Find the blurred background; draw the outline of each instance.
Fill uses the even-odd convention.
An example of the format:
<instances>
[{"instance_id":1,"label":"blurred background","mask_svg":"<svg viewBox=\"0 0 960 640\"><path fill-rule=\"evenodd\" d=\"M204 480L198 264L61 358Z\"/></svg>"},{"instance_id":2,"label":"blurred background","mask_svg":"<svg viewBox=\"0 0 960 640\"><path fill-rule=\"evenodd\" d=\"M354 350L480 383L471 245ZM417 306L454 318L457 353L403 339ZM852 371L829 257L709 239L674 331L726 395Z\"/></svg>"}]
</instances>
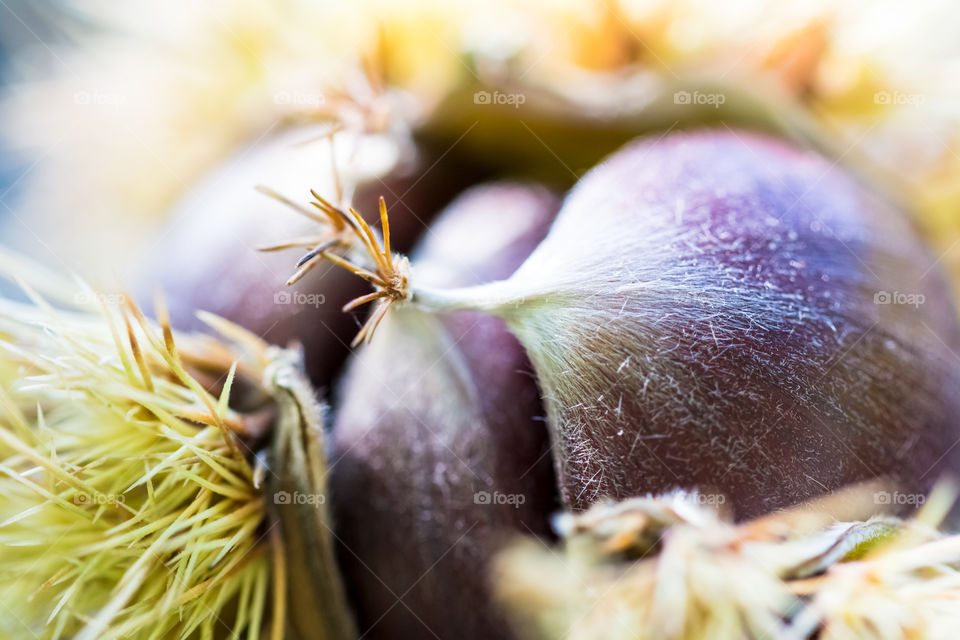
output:
<instances>
[{"instance_id":1,"label":"blurred background","mask_svg":"<svg viewBox=\"0 0 960 640\"><path fill-rule=\"evenodd\" d=\"M31 69L30 65L44 56L34 51L63 40L65 36L64 30L71 24L70 11L56 7L55 3L32 3L27 0L4 0L0 10L0 71L0 89L5 89L9 81L15 77L21 80L32 77L36 78L44 72L37 68ZM11 153L7 142L0 139L0 201L4 206L0 207L0 215L7 219L17 205L17 188L27 172L26 166L36 155L29 152Z\"/></svg>"},{"instance_id":2,"label":"blurred background","mask_svg":"<svg viewBox=\"0 0 960 640\"><path fill-rule=\"evenodd\" d=\"M635 136L703 125L765 129L819 148L872 181L914 214L944 268L960 272L960 117L958 5L938 0L913 2L754 0L730 4L695 0L574 0L513 2L329 2L236 0L232 2L37 2L2 0L0 14L3 96L0 102L0 185L3 241L52 264L106 283L133 286L174 250L185 271L206 269L200 258L236 241L221 259L237 256L238 246L281 239L293 231L289 209L253 191L260 184L302 204L313 187L342 200L363 196L363 182L398 180L378 192L417 212L410 243L456 191L488 177L533 178L562 191L602 157ZM296 256L258 265L274 283L282 283ZM177 225L196 225L192 236L170 231ZM219 276L208 281L213 298Z\"/></svg>"}]
</instances>

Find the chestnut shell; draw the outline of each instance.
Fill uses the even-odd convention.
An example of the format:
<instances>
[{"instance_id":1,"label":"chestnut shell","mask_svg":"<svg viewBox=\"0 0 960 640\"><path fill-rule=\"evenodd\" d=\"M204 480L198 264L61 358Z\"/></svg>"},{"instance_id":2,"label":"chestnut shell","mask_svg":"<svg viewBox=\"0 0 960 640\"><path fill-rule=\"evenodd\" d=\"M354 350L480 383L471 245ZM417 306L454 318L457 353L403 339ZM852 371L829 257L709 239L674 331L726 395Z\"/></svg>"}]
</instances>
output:
<instances>
[{"instance_id":1,"label":"chestnut shell","mask_svg":"<svg viewBox=\"0 0 960 640\"><path fill-rule=\"evenodd\" d=\"M283 204L255 190L260 185L279 190L282 195L306 206L316 188L326 197L331 167L326 149L304 149L318 135L315 128L291 128L258 141L241 150L192 189L174 209L135 276L136 291L146 304L157 290L163 293L175 327L203 330L207 327L194 316L201 309L226 318L281 347L295 340L303 346L306 369L313 386L328 389L349 353L349 344L362 318L341 312L342 305L364 292L364 284L330 263L321 263L292 288L285 285L300 255L295 251L261 252L256 249L305 235L314 236L323 230ZM382 176L362 180L353 197L354 206L371 224L379 225L378 198L384 197L391 214L392 243L403 251L411 248L436 213L473 178L455 164L437 162L408 143L383 139L387 154L398 153L396 164Z\"/></svg>"},{"instance_id":2,"label":"chestnut shell","mask_svg":"<svg viewBox=\"0 0 960 640\"><path fill-rule=\"evenodd\" d=\"M571 191L548 237L506 284L526 299L502 312L529 352L542 387L554 438L557 470L565 504L579 510L604 497L622 498L690 487L725 495L740 519L799 503L856 481L888 476L900 493L925 493L941 475L957 471L960 436L960 342L954 305L930 255L904 215L865 183L818 153L748 132L706 130L632 142L593 170ZM889 511L893 505L880 497L877 511Z\"/></svg>"},{"instance_id":3,"label":"chestnut shell","mask_svg":"<svg viewBox=\"0 0 960 640\"><path fill-rule=\"evenodd\" d=\"M372 341L351 358L337 404L329 466L340 562L364 638L510 638L507 622L491 602L488 562L499 548L516 535L548 536L548 515L557 508L556 489L539 392L524 351L501 319L470 310L437 315L406 306L387 317ZM453 202L430 231L415 257L417 277L439 284L470 284L509 276L544 236L560 203L544 189L525 185L496 184L473 188Z\"/></svg>"}]
</instances>

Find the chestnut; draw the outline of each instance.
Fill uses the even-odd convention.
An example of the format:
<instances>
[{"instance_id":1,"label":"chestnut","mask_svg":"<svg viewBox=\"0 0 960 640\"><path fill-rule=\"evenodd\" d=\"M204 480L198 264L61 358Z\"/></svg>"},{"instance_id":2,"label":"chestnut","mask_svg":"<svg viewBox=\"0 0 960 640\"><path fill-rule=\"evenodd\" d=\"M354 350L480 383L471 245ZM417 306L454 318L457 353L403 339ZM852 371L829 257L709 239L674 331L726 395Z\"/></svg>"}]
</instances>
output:
<instances>
[{"instance_id":1,"label":"chestnut","mask_svg":"<svg viewBox=\"0 0 960 640\"><path fill-rule=\"evenodd\" d=\"M500 316L528 351L542 389L554 445L554 456L564 504L578 510L604 497L623 498L681 488L726 494L740 519L789 506L860 480L888 476L904 491L925 492L942 474L956 471L960 432L954 419L960 409L960 338L954 305L932 259L904 215L874 189L822 154L767 136L729 129L679 133L633 142L596 167L571 190L547 237L516 272L505 280L464 288L432 287L417 281L415 260L406 279L383 273L374 296L381 306L410 304L431 310L478 309Z\"/></svg>"},{"instance_id":2,"label":"chestnut","mask_svg":"<svg viewBox=\"0 0 960 640\"><path fill-rule=\"evenodd\" d=\"M456 166L437 164L407 140L397 140L394 136L366 134L353 138L344 132L336 137L339 160L334 173L329 144L321 127L293 127L255 143L237 153L183 197L135 274L135 290L143 300L150 300L158 289L165 295L174 325L186 329L205 329L195 316L198 310L211 312L237 323L274 344L283 345L295 340L303 346L307 371L312 383L319 388L328 387L348 354L347 342L357 326L354 319L339 312L343 304L363 291L361 285L329 265L322 264L292 289L282 286L291 265L287 253L260 252L256 249L303 236L312 223L282 202L254 189L262 186L290 201L299 201L314 188L333 193L340 187L334 181L357 185L351 199L358 208L375 213L376 199L383 195L396 213L393 230L394 244L409 249L425 228L428 221L471 177Z\"/></svg>"},{"instance_id":3,"label":"chestnut","mask_svg":"<svg viewBox=\"0 0 960 640\"><path fill-rule=\"evenodd\" d=\"M329 463L331 495L341 565L361 635L366 638L511 638L505 619L491 601L487 565L497 550L518 534L547 536L549 514L558 507L547 435L538 390L524 350L499 318L469 310L437 315L406 307L384 320L374 340L358 351L349 363L336 406ZM509 276L543 237L560 203L545 188L523 184L497 183L469 189L444 211L416 252L418 275L437 285L471 284Z\"/></svg>"}]
</instances>

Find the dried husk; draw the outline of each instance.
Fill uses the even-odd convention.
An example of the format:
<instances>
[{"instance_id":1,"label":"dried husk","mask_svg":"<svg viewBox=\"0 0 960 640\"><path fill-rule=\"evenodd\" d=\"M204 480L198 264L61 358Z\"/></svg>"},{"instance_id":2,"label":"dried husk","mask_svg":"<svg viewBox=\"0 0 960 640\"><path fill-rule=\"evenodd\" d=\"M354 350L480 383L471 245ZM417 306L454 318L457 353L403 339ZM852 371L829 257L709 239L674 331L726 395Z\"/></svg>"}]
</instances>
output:
<instances>
[{"instance_id":1,"label":"dried husk","mask_svg":"<svg viewBox=\"0 0 960 640\"><path fill-rule=\"evenodd\" d=\"M287 577L284 593L289 623L285 639L343 640L358 637L334 554L334 535L328 499L328 472L326 464L323 425L327 410L315 400L310 386L291 367L278 367L272 377L277 391L278 420L270 456L272 471L266 484L273 503L271 509L282 537Z\"/></svg>"},{"instance_id":2,"label":"dried husk","mask_svg":"<svg viewBox=\"0 0 960 640\"><path fill-rule=\"evenodd\" d=\"M496 578L500 600L527 638L539 640L687 639L752 640L783 637L791 640L857 638L938 640L954 637L958 619L955 603L960 587L960 539L936 531L937 521L950 506L952 491L932 494L924 510L909 521L884 516L864 521L836 522L837 512L820 511L816 505L802 513L782 513L736 526L718 515L708 495L683 493L598 504L584 513L563 515L557 524L563 542L557 548L522 540L496 560ZM871 502L874 489L848 489L847 493L861 492L860 501Z\"/></svg>"}]
</instances>

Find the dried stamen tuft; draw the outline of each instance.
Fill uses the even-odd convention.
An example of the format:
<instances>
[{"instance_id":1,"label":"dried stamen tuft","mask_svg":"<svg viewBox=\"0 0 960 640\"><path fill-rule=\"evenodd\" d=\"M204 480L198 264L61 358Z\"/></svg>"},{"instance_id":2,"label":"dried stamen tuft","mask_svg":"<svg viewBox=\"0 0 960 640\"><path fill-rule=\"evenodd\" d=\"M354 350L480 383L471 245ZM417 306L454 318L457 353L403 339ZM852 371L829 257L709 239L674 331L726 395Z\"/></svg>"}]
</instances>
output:
<instances>
[{"instance_id":1,"label":"dried stamen tuft","mask_svg":"<svg viewBox=\"0 0 960 640\"><path fill-rule=\"evenodd\" d=\"M326 230L323 234L290 239L279 243L260 248L260 251L277 251L286 249L307 247L311 250L297 262L297 273L289 279L287 284L292 285L301 278L314 266L319 263L322 253L327 250L344 253L349 251L355 244L356 237L353 227L346 222L341 210L312 191L316 199L311 205L320 211L320 213L299 204L266 186L257 186L258 191L286 205L302 215L319 224Z\"/></svg>"},{"instance_id":2,"label":"dried stamen tuft","mask_svg":"<svg viewBox=\"0 0 960 640\"><path fill-rule=\"evenodd\" d=\"M371 283L375 288L374 292L354 299L343 307L343 311L349 311L365 304L375 302L374 310L353 341L354 346L371 339L374 332L393 304L409 300L409 262L405 256L395 255L391 252L389 219L384 197L379 199L379 210L383 235L382 245L375 232L358 212L352 208L345 210L332 204L315 192L310 191L316 200L311 204L324 213L329 225L334 229L332 237L317 245L299 259L296 272L286 283L292 286L322 260L326 259ZM358 255L355 260L348 256L355 251ZM364 260L368 264L358 264L358 260Z\"/></svg>"},{"instance_id":3,"label":"dried stamen tuft","mask_svg":"<svg viewBox=\"0 0 960 640\"><path fill-rule=\"evenodd\" d=\"M329 138L341 131L376 134L385 132L398 124L401 114L398 108L398 92L387 86L385 63L382 46L362 56L356 73L350 75L341 86L330 85L323 88L323 104L312 108L300 110L289 115L287 119L292 124L331 123L331 129L320 138Z\"/></svg>"}]
</instances>

